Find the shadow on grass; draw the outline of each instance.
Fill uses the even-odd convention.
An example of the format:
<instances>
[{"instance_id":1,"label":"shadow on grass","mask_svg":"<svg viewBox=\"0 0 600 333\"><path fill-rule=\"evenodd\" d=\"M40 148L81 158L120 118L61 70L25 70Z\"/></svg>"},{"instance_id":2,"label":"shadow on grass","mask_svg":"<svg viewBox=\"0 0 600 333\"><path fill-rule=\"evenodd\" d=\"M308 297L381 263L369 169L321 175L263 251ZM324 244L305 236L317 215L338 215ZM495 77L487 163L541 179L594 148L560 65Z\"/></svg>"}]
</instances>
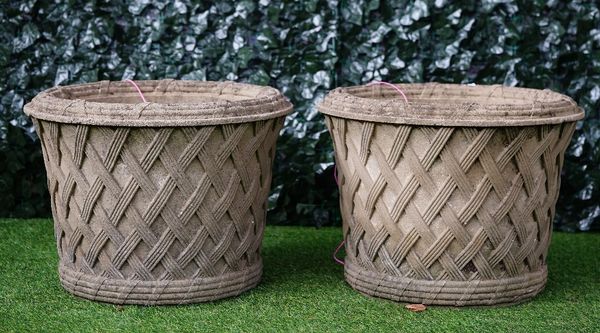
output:
<instances>
[{"instance_id":1,"label":"shadow on grass","mask_svg":"<svg viewBox=\"0 0 600 333\"><path fill-rule=\"evenodd\" d=\"M548 270L548 278L546 286L543 292L538 295L539 301L573 301L582 295L589 295L592 290L600 287L600 263L596 254L591 254L597 252L600 248L600 235L596 234L576 234L561 232L554 233L547 260Z\"/></svg>"},{"instance_id":2,"label":"shadow on grass","mask_svg":"<svg viewBox=\"0 0 600 333\"><path fill-rule=\"evenodd\" d=\"M262 252L264 267L262 286L266 288L276 288L281 285L300 281L327 281L339 279L343 279L343 267L333 261L331 255L338 242L337 234L334 229L316 230L308 234L297 228L290 228L291 232L284 230L288 228L278 228L277 233L267 233Z\"/></svg>"}]
</instances>

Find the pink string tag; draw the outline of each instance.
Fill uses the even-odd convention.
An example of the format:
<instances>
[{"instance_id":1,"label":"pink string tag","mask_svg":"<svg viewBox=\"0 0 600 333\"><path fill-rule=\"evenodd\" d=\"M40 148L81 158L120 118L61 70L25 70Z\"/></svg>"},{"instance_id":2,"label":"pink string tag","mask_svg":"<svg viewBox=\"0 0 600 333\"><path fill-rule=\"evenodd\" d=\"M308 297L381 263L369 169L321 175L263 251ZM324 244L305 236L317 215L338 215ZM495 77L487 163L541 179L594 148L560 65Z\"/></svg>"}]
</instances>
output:
<instances>
[{"instance_id":1,"label":"pink string tag","mask_svg":"<svg viewBox=\"0 0 600 333\"><path fill-rule=\"evenodd\" d=\"M380 81L372 81L365 86L384 85L392 88L398 92L403 98L406 103L409 103L407 98L404 92L397 86L388 82ZM345 265L345 262L337 257L338 254L342 247L344 247L345 239L343 239L335 249L332 255L333 260L338 264ZM337 168L334 164L334 178L338 187L339 185L337 174Z\"/></svg>"},{"instance_id":2,"label":"pink string tag","mask_svg":"<svg viewBox=\"0 0 600 333\"><path fill-rule=\"evenodd\" d=\"M147 101L144 96L141 90L137 84L132 80L128 79L124 80L124 81L129 83L134 86L134 87L137 91L141 98L144 103L147 103Z\"/></svg>"},{"instance_id":3,"label":"pink string tag","mask_svg":"<svg viewBox=\"0 0 600 333\"><path fill-rule=\"evenodd\" d=\"M340 260L337 256L338 253L344 245L344 240L342 240L339 244L334 251L333 256L332 256L334 261L338 264L343 265L341 266L345 265L345 263L341 258Z\"/></svg>"},{"instance_id":4,"label":"pink string tag","mask_svg":"<svg viewBox=\"0 0 600 333\"><path fill-rule=\"evenodd\" d=\"M407 98L404 92L396 85L392 84L388 82L380 81L373 81L369 83L365 86L382 85L395 89L404 99L406 103L409 103Z\"/></svg>"}]
</instances>

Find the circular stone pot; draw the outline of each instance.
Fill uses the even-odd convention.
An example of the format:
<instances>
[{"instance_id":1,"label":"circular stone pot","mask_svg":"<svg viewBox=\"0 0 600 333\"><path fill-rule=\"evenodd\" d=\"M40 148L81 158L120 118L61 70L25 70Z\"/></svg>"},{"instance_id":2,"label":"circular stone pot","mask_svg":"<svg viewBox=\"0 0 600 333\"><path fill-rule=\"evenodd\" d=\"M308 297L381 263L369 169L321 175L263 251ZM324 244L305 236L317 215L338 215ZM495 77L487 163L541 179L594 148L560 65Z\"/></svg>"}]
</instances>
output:
<instances>
[{"instance_id":1,"label":"circular stone pot","mask_svg":"<svg viewBox=\"0 0 600 333\"><path fill-rule=\"evenodd\" d=\"M393 89L383 86L360 86L336 89L329 93L319 107L325 118L334 142L341 197L340 206L343 219L346 251L345 280L355 289L366 294L404 302L458 306L512 304L527 300L540 292L546 283L547 273L546 261L565 150L569 143L577 121L585 115L571 98L551 91L495 86L474 86L443 84L402 84L397 86L406 94L408 103Z\"/></svg>"},{"instance_id":2,"label":"circular stone pot","mask_svg":"<svg viewBox=\"0 0 600 333\"><path fill-rule=\"evenodd\" d=\"M140 96L129 83L108 81L52 88L41 93L25 106L25 112L32 118L41 141L47 174L59 260L59 275L63 287L70 292L87 299L120 304L178 304L209 301L240 294L258 284L262 273L260 250L266 215L266 202L271 180L271 169L277 138L285 116L293 107L276 89L237 83L162 80L158 81L141 81L139 85L148 102L140 103Z\"/></svg>"}]
</instances>

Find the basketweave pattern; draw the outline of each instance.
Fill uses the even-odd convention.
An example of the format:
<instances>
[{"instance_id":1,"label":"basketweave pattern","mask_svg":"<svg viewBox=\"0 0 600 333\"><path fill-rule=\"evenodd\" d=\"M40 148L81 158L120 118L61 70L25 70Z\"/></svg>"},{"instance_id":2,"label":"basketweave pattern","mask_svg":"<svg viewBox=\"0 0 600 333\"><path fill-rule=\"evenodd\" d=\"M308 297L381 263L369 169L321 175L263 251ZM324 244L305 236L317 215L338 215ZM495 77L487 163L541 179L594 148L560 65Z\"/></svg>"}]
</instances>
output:
<instances>
[{"instance_id":1,"label":"basketweave pattern","mask_svg":"<svg viewBox=\"0 0 600 333\"><path fill-rule=\"evenodd\" d=\"M346 243L346 261L367 271L419 280L458 281L491 280L515 277L530 272L545 271L545 262L559 186L564 151L575 128L575 123L526 127L500 127L492 128L408 126L358 121L326 116L326 120L334 141L341 194L341 205Z\"/></svg>"},{"instance_id":2,"label":"basketweave pattern","mask_svg":"<svg viewBox=\"0 0 600 333\"><path fill-rule=\"evenodd\" d=\"M112 279L149 281L193 279L218 276L260 264L260 247L265 222L266 202L271 180L271 170L276 140L284 120L280 118L247 123L212 126L147 128L107 127L61 124L44 121L35 121L42 142L55 223L55 233L61 265L84 274Z\"/></svg>"}]
</instances>

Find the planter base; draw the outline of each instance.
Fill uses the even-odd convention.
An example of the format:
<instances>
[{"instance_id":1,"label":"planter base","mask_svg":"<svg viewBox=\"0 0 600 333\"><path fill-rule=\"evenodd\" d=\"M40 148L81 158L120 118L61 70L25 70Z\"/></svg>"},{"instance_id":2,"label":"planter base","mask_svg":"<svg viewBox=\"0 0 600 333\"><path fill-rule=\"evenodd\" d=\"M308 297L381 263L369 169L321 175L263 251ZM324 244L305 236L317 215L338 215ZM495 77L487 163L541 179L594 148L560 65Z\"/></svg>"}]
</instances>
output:
<instances>
[{"instance_id":1,"label":"planter base","mask_svg":"<svg viewBox=\"0 0 600 333\"><path fill-rule=\"evenodd\" d=\"M75 271L63 265L59 265L59 273L62 286L72 294L91 300L119 304L156 305L174 305L212 301L238 295L258 285L262 275L262 261L242 271L238 271L216 277L208 277L185 280L141 281L104 278Z\"/></svg>"},{"instance_id":2,"label":"planter base","mask_svg":"<svg viewBox=\"0 0 600 333\"><path fill-rule=\"evenodd\" d=\"M369 271L347 260L345 264L345 278L352 288L367 295L385 298L401 302L429 304L434 305L457 306L509 305L523 302L533 297L543 290L547 279L547 270L545 265L540 271L524 274L517 277L492 280L450 281L420 280L403 277L387 275Z\"/></svg>"}]
</instances>

